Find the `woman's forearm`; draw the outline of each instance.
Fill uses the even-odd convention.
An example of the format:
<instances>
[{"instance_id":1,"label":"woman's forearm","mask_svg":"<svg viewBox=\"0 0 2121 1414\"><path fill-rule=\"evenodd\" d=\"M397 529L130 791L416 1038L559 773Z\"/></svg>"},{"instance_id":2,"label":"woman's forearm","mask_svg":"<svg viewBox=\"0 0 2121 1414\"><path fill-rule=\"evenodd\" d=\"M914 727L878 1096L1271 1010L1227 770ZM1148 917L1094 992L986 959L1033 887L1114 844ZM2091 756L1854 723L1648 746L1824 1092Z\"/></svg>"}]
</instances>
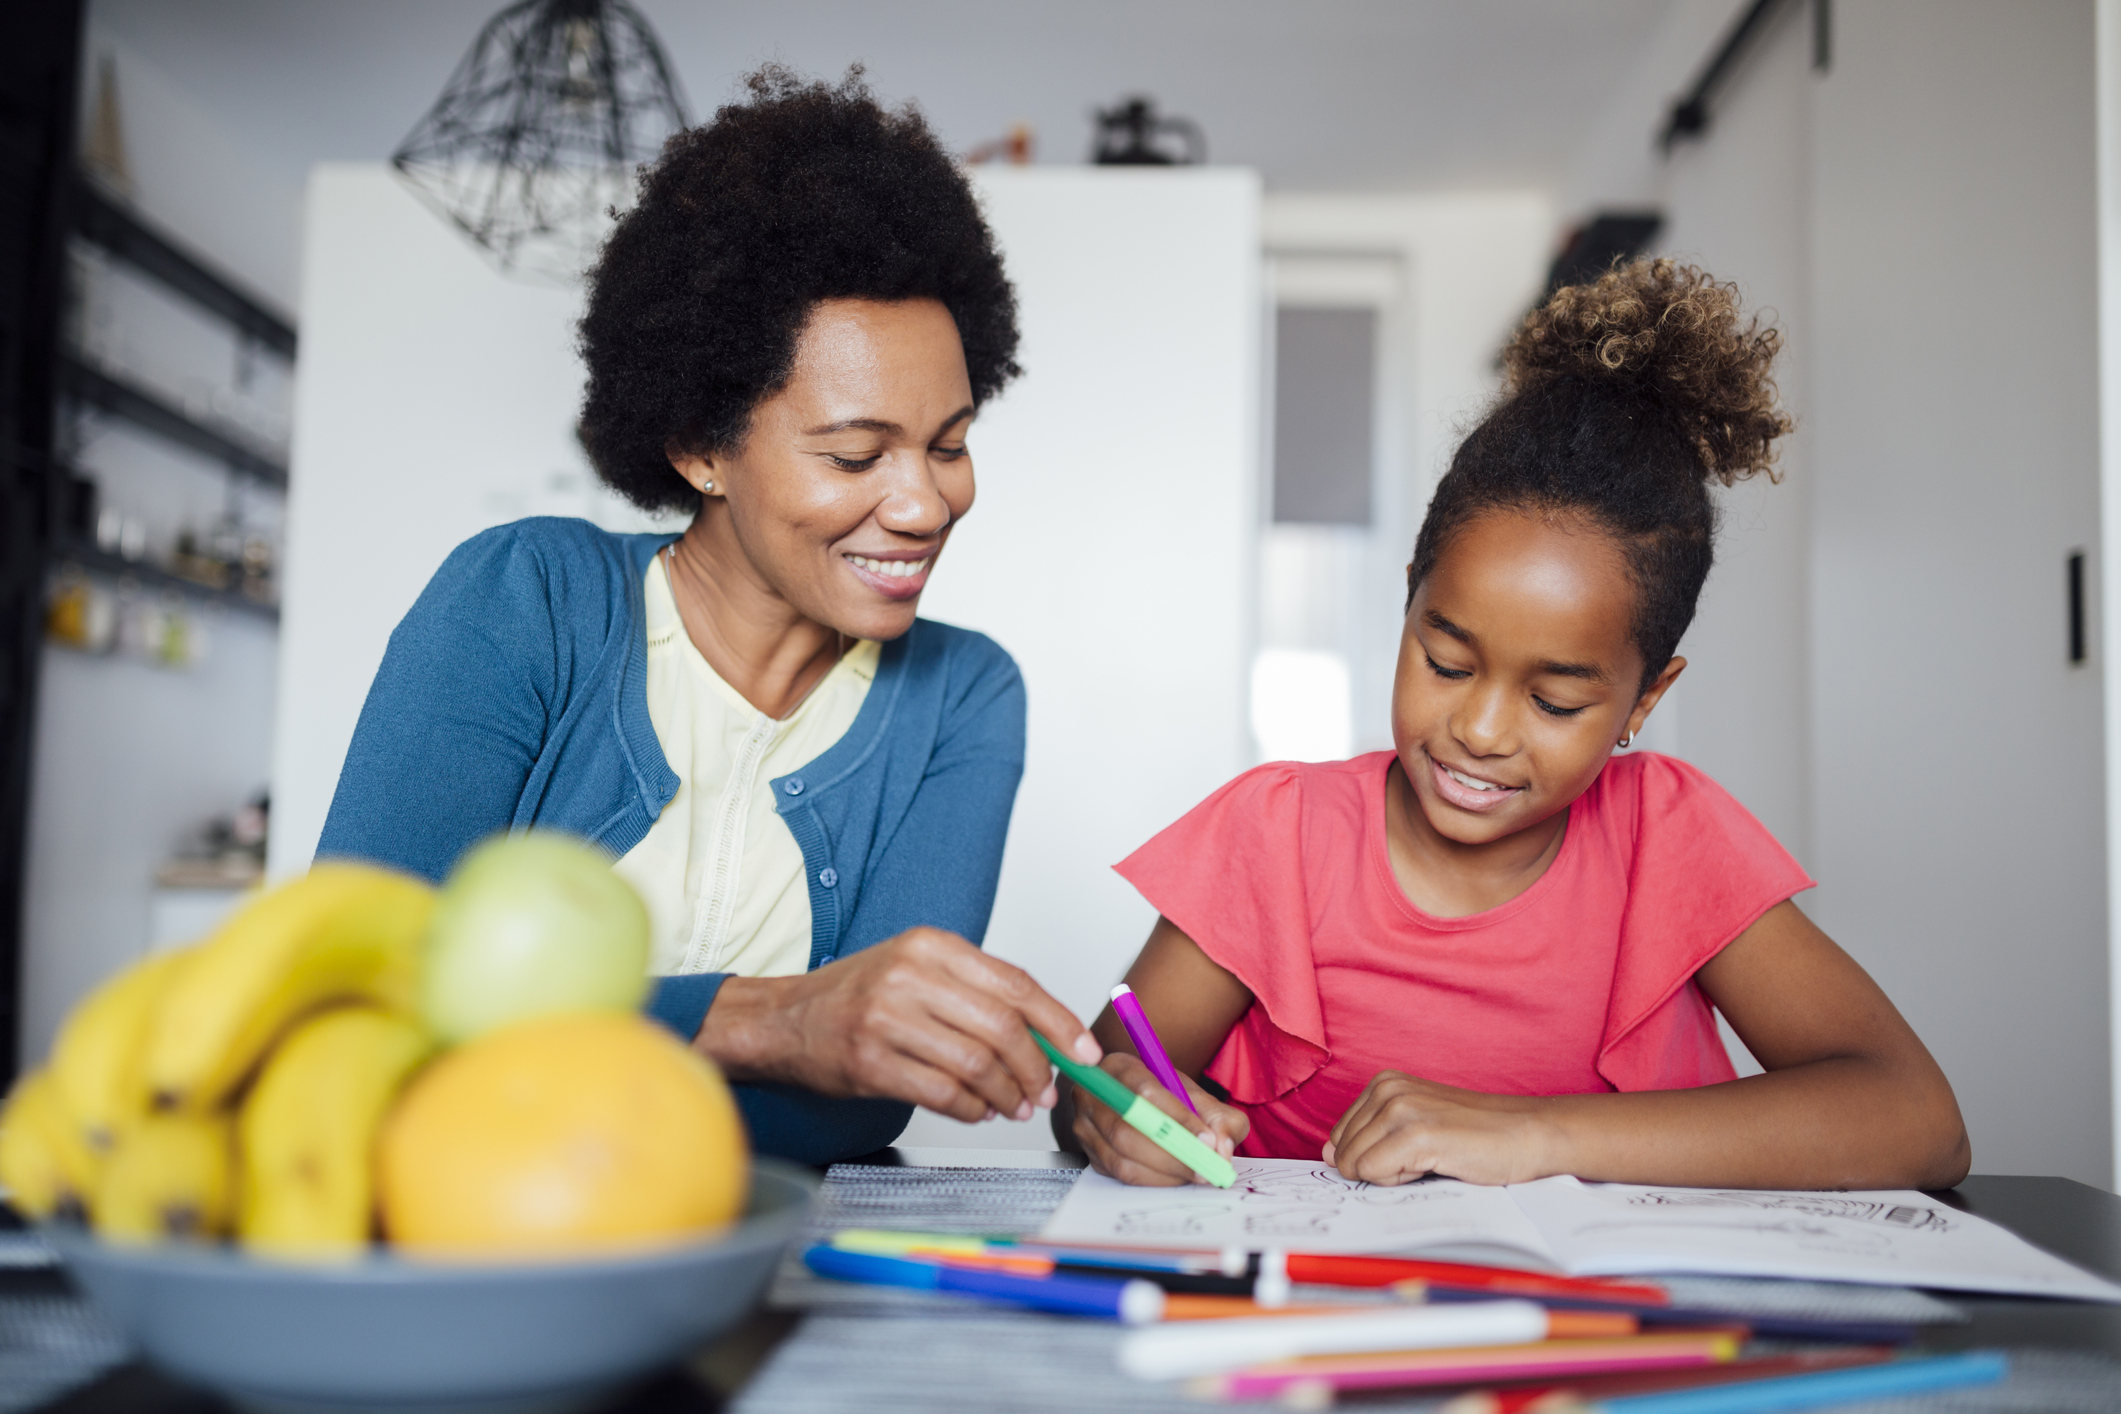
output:
<instances>
[{"instance_id":1,"label":"woman's forearm","mask_svg":"<svg viewBox=\"0 0 2121 1414\"><path fill-rule=\"evenodd\" d=\"M1586 1180L1714 1186L1829 1189L1942 1188L1957 1184L1967 1174L1971 1149L1950 1087L1873 1056L1823 1059L1744 1079L1687 1090L1547 1097L1530 1102L1537 1167L1542 1174L1570 1173Z\"/></svg>"},{"instance_id":2,"label":"woman's forearm","mask_svg":"<svg viewBox=\"0 0 2121 1414\"><path fill-rule=\"evenodd\" d=\"M800 1023L792 1016L795 978L750 978L733 975L722 982L693 1042L695 1048L714 1062L733 1083L778 1083L796 1079L788 1057L800 1051Z\"/></svg>"}]
</instances>

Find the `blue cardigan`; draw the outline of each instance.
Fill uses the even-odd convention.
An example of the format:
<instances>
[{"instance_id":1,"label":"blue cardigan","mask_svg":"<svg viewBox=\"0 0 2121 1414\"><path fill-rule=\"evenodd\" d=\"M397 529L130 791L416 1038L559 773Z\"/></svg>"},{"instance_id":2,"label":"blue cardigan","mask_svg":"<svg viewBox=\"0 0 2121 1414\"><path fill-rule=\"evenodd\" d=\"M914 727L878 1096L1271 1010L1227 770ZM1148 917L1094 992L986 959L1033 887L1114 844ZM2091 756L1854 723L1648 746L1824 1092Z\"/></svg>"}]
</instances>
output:
<instances>
[{"instance_id":1,"label":"blue cardigan","mask_svg":"<svg viewBox=\"0 0 2121 1414\"><path fill-rule=\"evenodd\" d=\"M641 840L678 788L647 713L643 582L649 561L671 536L610 534L578 519L533 518L482 532L453 551L392 635L350 745L317 853L371 859L439 881L468 847L494 832L540 826L584 836L620 857ZM1025 690L1013 660L985 635L919 619L910 632L884 645L874 682L852 727L817 759L772 782L777 809L804 856L812 914L812 969L923 924L984 940L1024 753ZM820 1164L891 1144L912 1110L898 1101L828 1099L789 1085L737 1085L736 1093L759 1151ZM688 1040L697 1032L726 973L658 978L649 1012Z\"/></svg>"}]
</instances>

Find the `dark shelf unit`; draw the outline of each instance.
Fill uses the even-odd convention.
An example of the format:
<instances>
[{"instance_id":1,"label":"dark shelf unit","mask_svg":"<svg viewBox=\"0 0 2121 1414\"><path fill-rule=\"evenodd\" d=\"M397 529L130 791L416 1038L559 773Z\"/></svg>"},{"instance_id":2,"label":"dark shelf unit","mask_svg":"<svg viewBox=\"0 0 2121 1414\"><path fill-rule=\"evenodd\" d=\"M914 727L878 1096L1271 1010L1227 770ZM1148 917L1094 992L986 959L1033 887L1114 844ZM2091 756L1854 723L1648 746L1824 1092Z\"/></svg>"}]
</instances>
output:
<instances>
[{"instance_id":1,"label":"dark shelf unit","mask_svg":"<svg viewBox=\"0 0 2121 1414\"><path fill-rule=\"evenodd\" d=\"M61 353L57 368L60 392L123 419L178 444L225 463L233 472L282 491L288 484L288 468L218 430L194 420L155 393L146 390L120 376L95 367L71 353Z\"/></svg>"},{"instance_id":2,"label":"dark shelf unit","mask_svg":"<svg viewBox=\"0 0 2121 1414\"><path fill-rule=\"evenodd\" d=\"M180 248L86 178L76 177L72 197L75 232L220 317L263 345L292 360L296 355L297 335L291 323Z\"/></svg>"},{"instance_id":3,"label":"dark shelf unit","mask_svg":"<svg viewBox=\"0 0 2121 1414\"><path fill-rule=\"evenodd\" d=\"M74 174L68 193L72 234L98 247L229 324L245 339L291 360L297 352L297 331L288 321L224 275L205 264L88 179ZM60 351L52 368L59 395L126 421L147 432L224 464L233 474L282 492L289 486L288 466L227 432L191 417L163 396L119 372L97 366L72 351ZM181 577L153 563L125 559L73 534L56 533L48 545L47 561L54 565L72 564L96 575L123 578L278 623L279 607L249 598L237 590L219 589Z\"/></svg>"},{"instance_id":4,"label":"dark shelf unit","mask_svg":"<svg viewBox=\"0 0 2121 1414\"><path fill-rule=\"evenodd\" d=\"M277 624L280 616L277 605L258 601L236 590L218 588L185 578L149 562L129 560L104 550L91 542L64 538L54 541L50 557L54 565L74 564L89 572L109 577L130 578L146 586L179 592L198 601L224 606Z\"/></svg>"}]
</instances>

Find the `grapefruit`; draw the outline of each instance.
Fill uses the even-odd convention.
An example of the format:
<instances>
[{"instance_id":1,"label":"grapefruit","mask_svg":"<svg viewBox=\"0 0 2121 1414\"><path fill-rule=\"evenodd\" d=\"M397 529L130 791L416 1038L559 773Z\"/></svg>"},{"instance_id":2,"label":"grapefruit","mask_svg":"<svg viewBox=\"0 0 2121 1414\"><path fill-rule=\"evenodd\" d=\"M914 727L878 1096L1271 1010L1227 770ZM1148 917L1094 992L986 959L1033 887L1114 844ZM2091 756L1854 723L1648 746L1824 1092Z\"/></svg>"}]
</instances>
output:
<instances>
[{"instance_id":1,"label":"grapefruit","mask_svg":"<svg viewBox=\"0 0 2121 1414\"><path fill-rule=\"evenodd\" d=\"M387 1237L405 1253L432 1257L489 1258L569 1256L674 1242L708 1233L740 1216L748 1190L748 1142L733 1096L715 1067L663 1028L636 1015L584 1012L536 1018L496 1030L443 1055L412 1082L382 1126L378 1155L380 1200Z\"/></svg>"}]
</instances>

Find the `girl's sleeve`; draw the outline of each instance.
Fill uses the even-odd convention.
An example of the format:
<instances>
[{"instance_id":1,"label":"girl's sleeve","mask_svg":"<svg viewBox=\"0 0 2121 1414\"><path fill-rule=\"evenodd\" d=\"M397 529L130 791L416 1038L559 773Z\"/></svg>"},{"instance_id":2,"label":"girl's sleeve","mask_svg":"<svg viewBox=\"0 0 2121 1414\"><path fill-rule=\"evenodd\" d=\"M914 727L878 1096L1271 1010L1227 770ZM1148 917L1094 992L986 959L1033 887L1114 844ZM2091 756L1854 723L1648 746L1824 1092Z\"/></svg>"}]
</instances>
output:
<instances>
[{"instance_id":1,"label":"girl's sleeve","mask_svg":"<svg viewBox=\"0 0 2121 1414\"><path fill-rule=\"evenodd\" d=\"M1330 1059L1313 963L1301 841L1305 797L1299 769L1287 762L1253 769L1225 786L1115 867L1155 908L1250 990L1254 999L1205 1070L1239 1104L1264 1104L1303 1083Z\"/></svg>"},{"instance_id":2,"label":"girl's sleeve","mask_svg":"<svg viewBox=\"0 0 2121 1414\"><path fill-rule=\"evenodd\" d=\"M1619 780L1615 807L1633 813L1634 849L1616 971L1597 1070L1621 1091L1686 1088L1735 1078L1710 1006L1693 981L1694 973L1775 906L1815 883L1766 828L1713 779L1685 762L1653 753L1626 759L1634 788Z\"/></svg>"}]
</instances>

